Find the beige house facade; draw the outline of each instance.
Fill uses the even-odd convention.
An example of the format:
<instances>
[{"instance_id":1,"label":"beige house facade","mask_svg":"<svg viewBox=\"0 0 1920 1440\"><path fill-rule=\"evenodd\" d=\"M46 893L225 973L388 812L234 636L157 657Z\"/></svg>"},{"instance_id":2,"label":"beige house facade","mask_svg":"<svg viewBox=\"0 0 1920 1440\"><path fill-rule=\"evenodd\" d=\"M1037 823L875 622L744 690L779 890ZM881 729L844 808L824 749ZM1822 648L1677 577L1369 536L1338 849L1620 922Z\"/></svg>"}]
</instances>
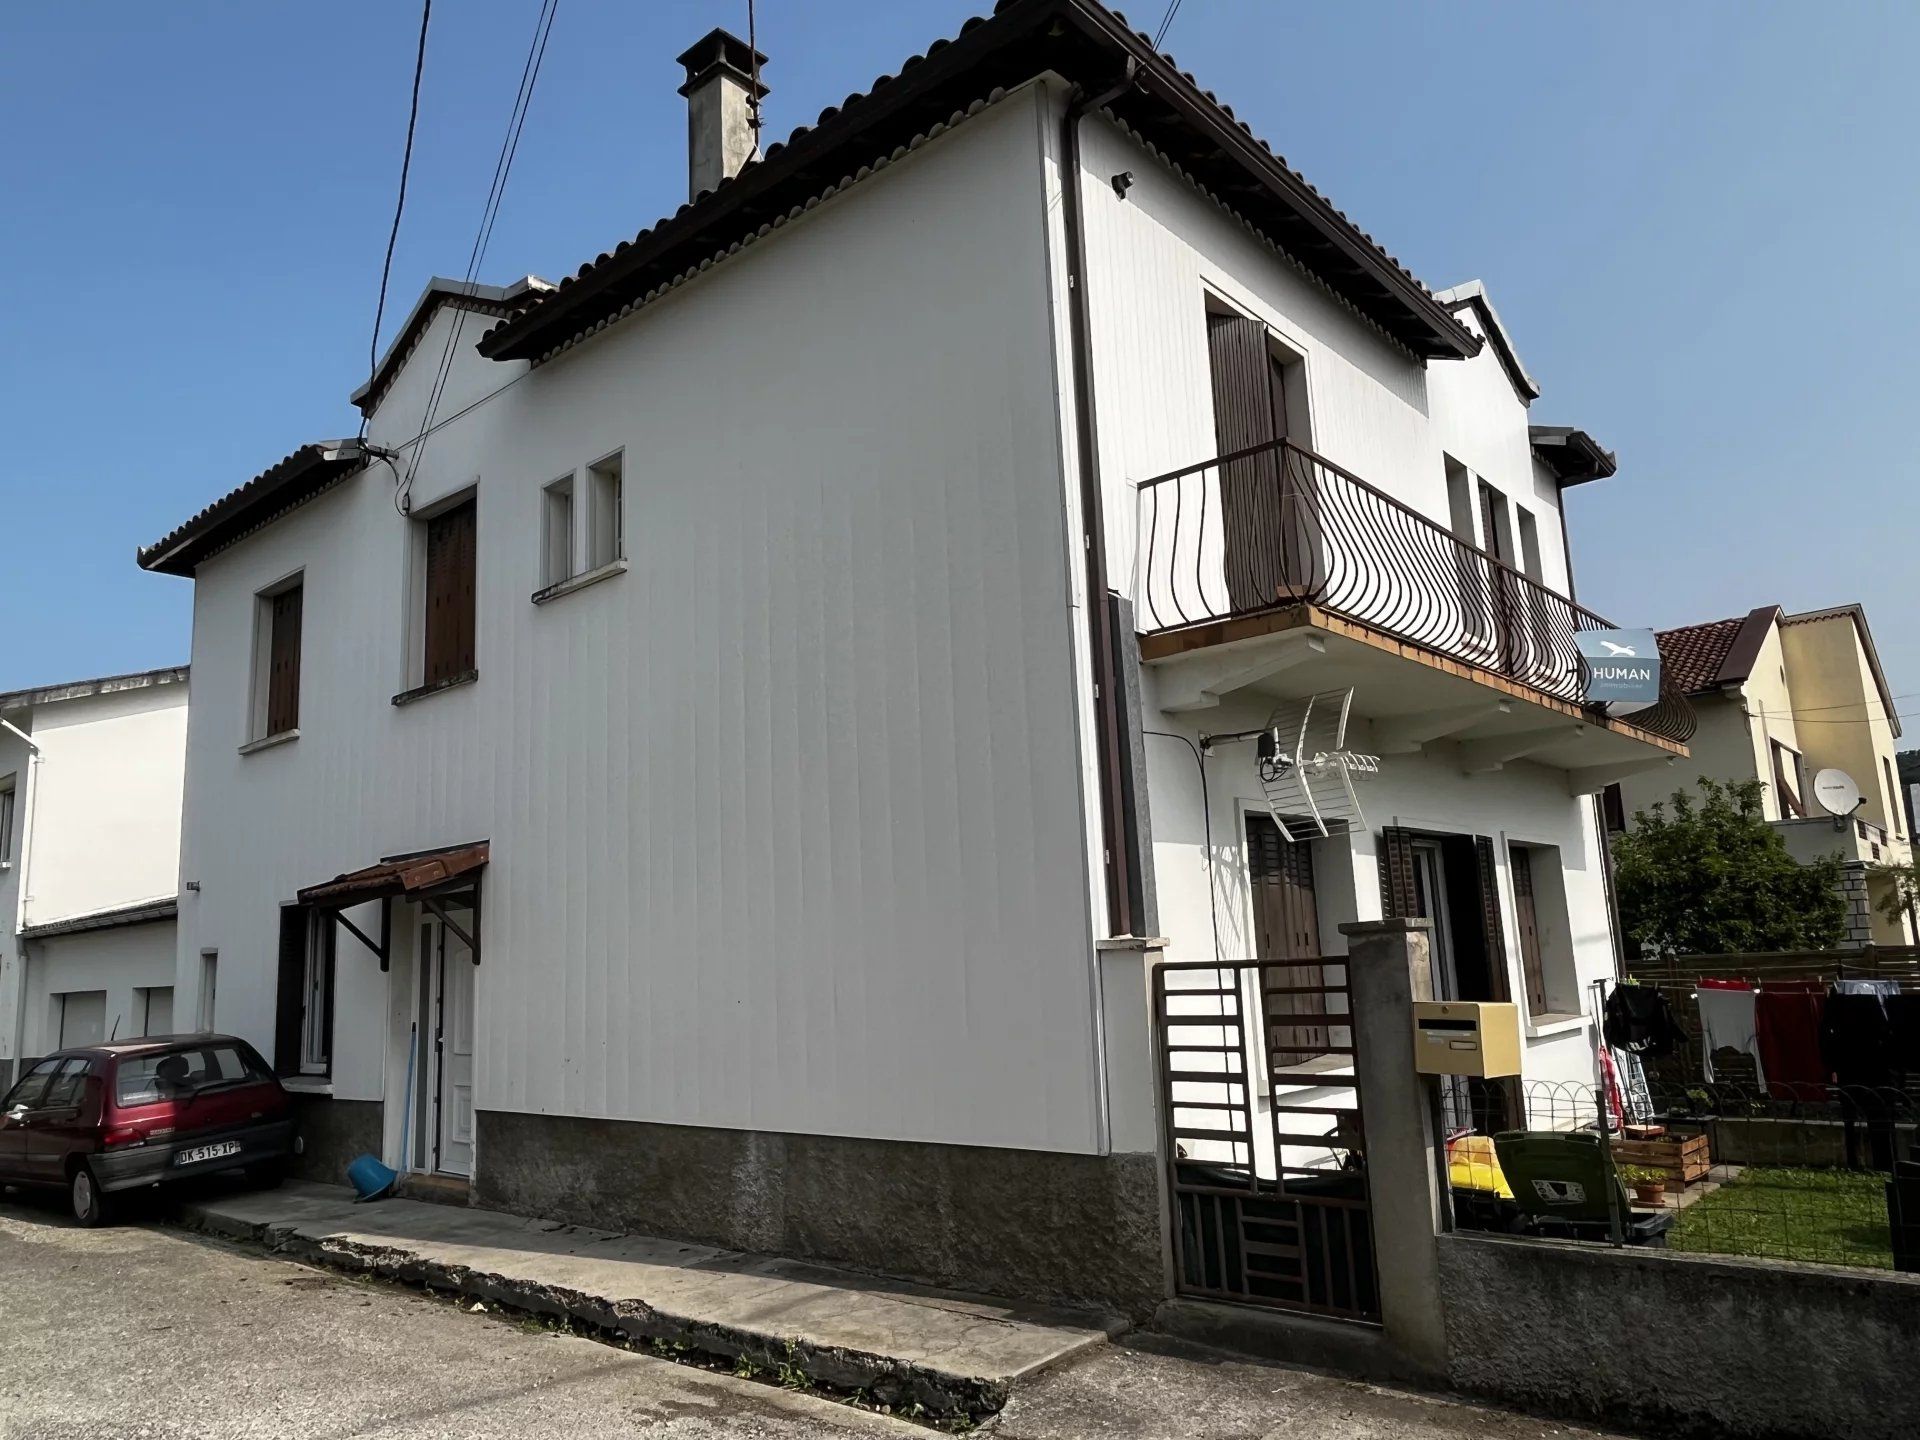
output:
<instances>
[{"instance_id":1,"label":"beige house facade","mask_svg":"<svg viewBox=\"0 0 1920 1440\"><path fill-rule=\"evenodd\" d=\"M1894 755L1901 727L1862 606L1850 604L1798 613L1762 605L1748 614L1659 632L1662 659L1672 683L1690 697L1698 717L1688 773L1644 772L1622 781L1609 815L1614 826L1631 825L1634 814L1702 775L1729 783L1761 780L1766 819L1779 830L1791 854L1805 864L1830 855L1841 858L1848 905L1847 943L1912 944L1917 939L1913 914L1890 918L1879 906L1894 884L1886 868L1912 862L1911 836ZM1838 784L1829 772L1840 772L1852 785Z\"/></svg>"}]
</instances>

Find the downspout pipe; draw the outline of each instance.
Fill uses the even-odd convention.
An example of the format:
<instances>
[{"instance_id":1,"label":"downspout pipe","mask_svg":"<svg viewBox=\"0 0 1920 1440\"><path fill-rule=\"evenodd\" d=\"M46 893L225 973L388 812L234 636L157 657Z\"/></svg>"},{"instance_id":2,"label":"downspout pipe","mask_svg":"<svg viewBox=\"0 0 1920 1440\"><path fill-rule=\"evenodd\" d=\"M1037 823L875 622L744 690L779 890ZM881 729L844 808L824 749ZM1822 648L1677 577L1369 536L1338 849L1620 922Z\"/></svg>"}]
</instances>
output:
<instances>
[{"instance_id":1,"label":"downspout pipe","mask_svg":"<svg viewBox=\"0 0 1920 1440\"><path fill-rule=\"evenodd\" d=\"M28 892L28 876L33 817L37 800L38 774L43 758L42 747L27 733L0 714L0 728L21 741L27 747L29 758L24 804L16 810L14 826L15 846L20 871L16 888L16 905L11 927L16 939L24 921L24 910ZM17 988L14 997L14 1022L11 1040L12 1062L16 1068L13 1078L18 1079L18 1069L27 1057L23 1053L25 1022L24 1006L27 959L26 941L18 941Z\"/></svg>"},{"instance_id":2,"label":"downspout pipe","mask_svg":"<svg viewBox=\"0 0 1920 1440\"><path fill-rule=\"evenodd\" d=\"M1134 936L1140 919L1141 875L1123 765L1122 696L1116 661L1117 651L1107 573L1103 490L1099 461L1081 186L1080 121L1133 88L1139 62L1129 57L1123 77L1104 90L1091 95L1077 85L1070 91L1061 130L1062 213L1066 240L1067 276L1084 557L1086 570L1088 636L1094 677L1096 747L1109 936Z\"/></svg>"}]
</instances>

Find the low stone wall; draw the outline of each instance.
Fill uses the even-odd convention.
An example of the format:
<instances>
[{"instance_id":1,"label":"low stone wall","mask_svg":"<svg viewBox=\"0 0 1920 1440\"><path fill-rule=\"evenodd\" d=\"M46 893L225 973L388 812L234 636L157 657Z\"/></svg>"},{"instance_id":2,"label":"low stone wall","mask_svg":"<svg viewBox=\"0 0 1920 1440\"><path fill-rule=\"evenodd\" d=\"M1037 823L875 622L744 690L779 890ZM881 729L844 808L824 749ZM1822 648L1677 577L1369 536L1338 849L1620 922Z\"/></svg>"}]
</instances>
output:
<instances>
[{"instance_id":1,"label":"low stone wall","mask_svg":"<svg viewBox=\"0 0 1920 1440\"><path fill-rule=\"evenodd\" d=\"M1655 1250L1451 1234L1439 1239L1450 1382L1463 1390L1536 1410L1665 1432L1703 1430L1717 1435L1804 1440L1909 1440L1920 1431L1920 1388L1914 1373L1920 1350L1920 1276L1802 1265L1768 1264Z\"/></svg>"},{"instance_id":2,"label":"low stone wall","mask_svg":"<svg viewBox=\"0 0 1920 1440\"><path fill-rule=\"evenodd\" d=\"M345 1184L347 1167L359 1154L379 1154L382 1146L383 1110L382 1102L343 1100L295 1093L293 1097L297 1134L303 1142L302 1152L295 1157L291 1171L296 1177L335 1184Z\"/></svg>"},{"instance_id":3,"label":"low stone wall","mask_svg":"<svg viewBox=\"0 0 1920 1440\"><path fill-rule=\"evenodd\" d=\"M475 1200L483 1206L767 1254L811 1259L952 1288L1042 1301L1093 1304L1142 1320L1168 1295L1157 1157L1145 1153L1104 1157L481 1111L477 1115Z\"/></svg>"}]
</instances>

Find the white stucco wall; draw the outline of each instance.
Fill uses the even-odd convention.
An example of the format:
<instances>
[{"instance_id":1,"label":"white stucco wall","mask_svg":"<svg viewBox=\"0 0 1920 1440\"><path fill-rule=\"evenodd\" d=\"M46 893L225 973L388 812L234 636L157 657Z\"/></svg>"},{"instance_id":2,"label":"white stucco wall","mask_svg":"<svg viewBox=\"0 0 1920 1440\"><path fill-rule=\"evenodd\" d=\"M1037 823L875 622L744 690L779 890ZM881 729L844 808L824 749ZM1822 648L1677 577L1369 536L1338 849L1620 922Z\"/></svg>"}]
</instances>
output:
<instances>
[{"instance_id":1,"label":"white stucco wall","mask_svg":"<svg viewBox=\"0 0 1920 1440\"><path fill-rule=\"evenodd\" d=\"M1557 487L1545 482L1530 449L1527 408L1491 347L1472 360L1420 364L1110 122L1096 117L1083 125L1084 177L1102 468L1113 584L1126 591L1134 576L1135 484L1216 454L1205 312L1209 293L1264 323L1305 366L1311 448L1446 527L1450 521L1445 465L1449 455L1536 518L1542 579L1563 592L1567 581ZM1549 980L1550 998L1577 1011L1591 1006L1591 981L1612 973L1614 962L1598 836L1590 801L1570 796L1564 772L1519 761L1496 773L1468 776L1438 758L1395 755L1361 792L1368 830L1313 843L1323 946L1328 954L1344 953L1338 923L1381 914L1375 847L1380 826L1397 825L1494 839L1511 989L1525 1007L1507 851L1510 843L1556 846L1563 864L1557 885L1543 885L1540 906L1552 977L1556 954L1567 972ZM1194 754L1180 741L1153 735L1145 739L1159 931L1169 939L1168 960L1206 960L1214 955L1216 920L1221 955L1240 960L1253 954L1242 814L1264 809L1249 745L1224 747L1207 761L1211 865ZM1555 1014L1529 1030L1528 1078L1587 1082L1594 1078L1591 1025ZM1255 727L1265 722L1273 701L1252 696L1192 715L1162 712L1151 667L1145 683L1145 727L1188 737ZM1122 169L1135 178L1123 199L1107 178ZM1312 661L1286 676L1311 687ZM1366 726L1359 721L1351 739L1364 749Z\"/></svg>"},{"instance_id":2,"label":"white stucco wall","mask_svg":"<svg viewBox=\"0 0 1920 1440\"><path fill-rule=\"evenodd\" d=\"M172 920L27 941L23 1056L42 1055L58 1047L59 997L68 992L105 992L105 1037L127 1040L145 1033L141 989L174 985L176 942ZM191 1016L174 1009L174 1030L191 1030Z\"/></svg>"},{"instance_id":3,"label":"white stucco wall","mask_svg":"<svg viewBox=\"0 0 1920 1440\"><path fill-rule=\"evenodd\" d=\"M176 894L178 878L179 830L187 722L187 686L172 684L66 701L38 708L31 733L42 749L23 914L26 925L38 925Z\"/></svg>"},{"instance_id":4,"label":"white stucco wall","mask_svg":"<svg viewBox=\"0 0 1920 1440\"><path fill-rule=\"evenodd\" d=\"M1096 1069L1093 966L1049 296L1039 110L1030 91L1006 100L522 380L433 437L412 492L416 511L476 483L479 499L478 682L404 707L408 535L379 466L202 566L195 589L195 704L183 874L203 887L182 906L178 1008L194 1014L200 952L220 952L219 1026L271 1042L277 907L301 887L393 852L488 838L476 1084L480 1108L1080 1151L1104 1145ZM624 446L628 572L538 608L540 487ZM303 567L305 632L299 740L242 757L254 594ZM371 955L341 940L333 1092L348 1099L398 1095L402 1075L386 1045L394 997ZM374 418L371 439L393 445L412 436L421 388L410 371ZM480 395L518 374L461 344L454 388Z\"/></svg>"},{"instance_id":5,"label":"white stucco wall","mask_svg":"<svg viewBox=\"0 0 1920 1440\"><path fill-rule=\"evenodd\" d=\"M41 749L36 764L25 740L0 730L0 780L12 779L16 790L12 862L0 872L0 1073L8 1061L39 1053L44 1016L26 992L103 987L67 983L60 972L66 957L92 953L77 935L42 953L61 941L35 942L33 975L17 930L161 899L176 894L189 686L174 681L48 702L8 715ZM170 984L174 972L171 925L141 926L143 932L165 931L163 939L141 949L145 960L126 959L125 987Z\"/></svg>"}]
</instances>

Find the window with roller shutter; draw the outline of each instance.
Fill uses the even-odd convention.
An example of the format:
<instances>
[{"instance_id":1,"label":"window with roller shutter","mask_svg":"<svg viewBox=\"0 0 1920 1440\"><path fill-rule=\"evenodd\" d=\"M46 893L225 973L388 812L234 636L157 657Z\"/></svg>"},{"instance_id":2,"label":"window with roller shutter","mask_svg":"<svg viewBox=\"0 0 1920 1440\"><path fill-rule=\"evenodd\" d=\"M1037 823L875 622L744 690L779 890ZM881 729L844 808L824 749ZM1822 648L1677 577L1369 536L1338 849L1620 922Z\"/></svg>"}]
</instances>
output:
<instances>
[{"instance_id":1,"label":"window with roller shutter","mask_svg":"<svg viewBox=\"0 0 1920 1440\"><path fill-rule=\"evenodd\" d=\"M477 501L470 499L425 520L425 557L423 666L422 685L434 686L470 675L476 669L475 632L477 533Z\"/></svg>"}]
</instances>

